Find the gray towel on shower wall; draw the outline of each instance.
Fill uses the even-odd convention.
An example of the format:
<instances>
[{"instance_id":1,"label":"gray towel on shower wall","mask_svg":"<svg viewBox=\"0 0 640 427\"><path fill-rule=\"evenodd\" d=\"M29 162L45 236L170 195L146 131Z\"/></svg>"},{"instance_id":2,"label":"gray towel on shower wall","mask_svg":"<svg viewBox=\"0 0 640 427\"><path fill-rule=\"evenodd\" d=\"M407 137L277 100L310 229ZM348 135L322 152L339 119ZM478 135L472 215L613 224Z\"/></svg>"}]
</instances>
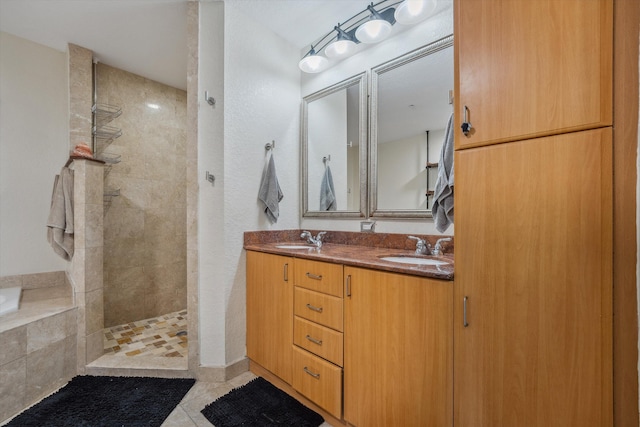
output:
<instances>
[{"instance_id":1,"label":"gray towel on shower wall","mask_svg":"<svg viewBox=\"0 0 640 427\"><path fill-rule=\"evenodd\" d=\"M320 211L335 211L337 208L337 202L335 196L335 191L331 171L329 166L327 164L323 178L321 183L320 196Z\"/></svg>"},{"instance_id":2,"label":"gray towel on shower wall","mask_svg":"<svg viewBox=\"0 0 640 427\"><path fill-rule=\"evenodd\" d=\"M66 167L55 177L49 216L47 222L47 239L56 253L64 259L68 261L72 259L74 251L74 234L73 199L73 184L74 178L73 171Z\"/></svg>"},{"instance_id":3,"label":"gray towel on shower wall","mask_svg":"<svg viewBox=\"0 0 640 427\"><path fill-rule=\"evenodd\" d=\"M279 202L282 200L283 196L276 174L275 163L274 164L273 154L271 154L268 161L265 165L262 176L259 191L258 198L263 206L267 218L273 223L277 222L279 215Z\"/></svg>"},{"instance_id":4,"label":"gray towel on shower wall","mask_svg":"<svg viewBox=\"0 0 640 427\"><path fill-rule=\"evenodd\" d=\"M440 156L438 168L438 175L435 186L434 193L434 200L432 208L432 212L436 228L440 232L444 232L454 221L454 147L453 124L453 113L450 117L446 127L445 136Z\"/></svg>"}]
</instances>

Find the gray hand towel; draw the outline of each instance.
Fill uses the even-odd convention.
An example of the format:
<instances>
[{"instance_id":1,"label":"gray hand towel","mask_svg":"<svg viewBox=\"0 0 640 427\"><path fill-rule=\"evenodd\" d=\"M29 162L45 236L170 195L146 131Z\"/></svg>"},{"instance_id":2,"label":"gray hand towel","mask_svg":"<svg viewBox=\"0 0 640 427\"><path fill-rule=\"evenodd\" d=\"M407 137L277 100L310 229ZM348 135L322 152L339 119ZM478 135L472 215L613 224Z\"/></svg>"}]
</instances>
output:
<instances>
[{"instance_id":1,"label":"gray hand towel","mask_svg":"<svg viewBox=\"0 0 640 427\"><path fill-rule=\"evenodd\" d=\"M68 261L72 259L74 251L74 239L73 194L73 171L65 166L55 178L51 202L50 211L47 223L47 239L53 248L55 253Z\"/></svg>"},{"instance_id":2,"label":"gray hand towel","mask_svg":"<svg viewBox=\"0 0 640 427\"><path fill-rule=\"evenodd\" d=\"M335 211L337 208L337 202L335 197L335 193L333 181L331 171L329 166L326 166L324 175L321 183L320 196L320 211Z\"/></svg>"},{"instance_id":3,"label":"gray hand towel","mask_svg":"<svg viewBox=\"0 0 640 427\"><path fill-rule=\"evenodd\" d=\"M432 208L432 212L436 228L440 232L444 232L454 221L454 147L453 124L453 113L449 119L446 130L438 167L438 175L435 186L434 195L434 200Z\"/></svg>"},{"instance_id":4,"label":"gray hand towel","mask_svg":"<svg viewBox=\"0 0 640 427\"><path fill-rule=\"evenodd\" d=\"M259 201L262 203L266 216L272 223L276 223L279 216L279 203L284 197L278 182L273 155L270 155L269 159L264 168L261 180L258 197Z\"/></svg>"}]
</instances>

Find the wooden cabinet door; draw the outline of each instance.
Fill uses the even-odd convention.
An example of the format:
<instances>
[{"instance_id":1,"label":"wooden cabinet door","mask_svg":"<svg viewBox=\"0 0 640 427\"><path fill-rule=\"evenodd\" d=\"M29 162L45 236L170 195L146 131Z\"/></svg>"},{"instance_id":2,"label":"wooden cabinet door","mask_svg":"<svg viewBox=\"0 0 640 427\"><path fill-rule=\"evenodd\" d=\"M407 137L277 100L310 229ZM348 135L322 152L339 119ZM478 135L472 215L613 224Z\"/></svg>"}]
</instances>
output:
<instances>
[{"instance_id":1,"label":"wooden cabinet door","mask_svg":"<svg viewBox=\"0 0 640 427\"><path fill-rule=\"evenodd\" d=\"M450 426L452 419L452 282L370 270L345 266L347 289L345 294L344 371L344 419L353 425L362 427L415 426Z\"/></svg>"},{"instance_id":2,"label":"wooden cabinet door","mask_svg":"<svg viewBox=\"0 0 640 427\"><path fill-rule=\"evenodd\" d=\"M246 293L247 307L247 354L249 358L290 384L292 377L292 368L293 356L292 352L293 332L293 258L251 251L247 251L247 289Z\"/></svg>"},{"instance_id":3,"label":"wooden cabinet door","mask_svg":"<svg viewBox=\"0 0 640 427\"><path fill-rule=\"evenodd\" d=\"M456 221L454 331L454 423L455 427L612 426L612 179L611 128L605 128L456 152ZM466 317L463 301L466 297Z\"/></svg>"},{"instance_id":4,"label":"wooden cabinet door","mask_svg":"<svg viewBox=\"0 0 640 427\"><path fill-rule=\"evenodd\" d=\"M613 41L612 0L454 0L456 113L455 117L456 149L612 125L612 45ZM461 130L465 106L468 107L468 118L474 129L467 137L462 135Z\"/></svg>"}]
</instances>

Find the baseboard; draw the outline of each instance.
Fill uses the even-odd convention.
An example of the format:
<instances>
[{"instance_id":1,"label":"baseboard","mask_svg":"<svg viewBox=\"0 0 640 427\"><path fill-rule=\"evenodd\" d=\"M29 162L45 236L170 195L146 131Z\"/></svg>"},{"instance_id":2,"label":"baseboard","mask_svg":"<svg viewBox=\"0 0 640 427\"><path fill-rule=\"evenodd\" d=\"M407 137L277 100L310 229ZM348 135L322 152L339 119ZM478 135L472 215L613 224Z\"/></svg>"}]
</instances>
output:
<instances>
[{"instance_id":1,"label":"baseboard","mask_svg":"<svg viewBox=\"0 0 640 427\"><path fill-rule=\"evenodd\" d=\"M196 378L198 381L211 382L223 382L231 379L249 370L249 361L247 358L243 358L229 365L220 367L200 366L197 369L196 374Z\"/></svg>"}]
</instances>

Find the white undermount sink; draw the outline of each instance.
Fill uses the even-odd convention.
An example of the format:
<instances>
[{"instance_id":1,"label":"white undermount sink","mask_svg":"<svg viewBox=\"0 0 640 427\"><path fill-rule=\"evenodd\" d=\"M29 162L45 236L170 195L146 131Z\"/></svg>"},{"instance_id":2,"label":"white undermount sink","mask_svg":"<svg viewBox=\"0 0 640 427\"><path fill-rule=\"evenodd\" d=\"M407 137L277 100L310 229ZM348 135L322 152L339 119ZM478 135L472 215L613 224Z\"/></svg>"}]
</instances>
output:
<instances>
[{"instance_id":1,"label":"white undermount sink","mask_svg":"<svg viewBox=\"0 0 640 427\"><path fill-rule=\"evenodd\" d=\"M400 263L418 265L427 265L438 266L448 264L448 262L436 260L431 258L421 257L399 256L385 256L379 258L382 260L391 262Z\"/></svg>"},{"instance_id":2,"label":"white undermount sink","mask_svg":"<svg viewBox=\"0 0 640 427\"><path fill-rule=\"evenodd\" d=\"M289 245L283 244L285 245L276 245L276 248L285 249L311 249L315 248L315 246L305 245Z\"/></svg>"}]
</instances>

